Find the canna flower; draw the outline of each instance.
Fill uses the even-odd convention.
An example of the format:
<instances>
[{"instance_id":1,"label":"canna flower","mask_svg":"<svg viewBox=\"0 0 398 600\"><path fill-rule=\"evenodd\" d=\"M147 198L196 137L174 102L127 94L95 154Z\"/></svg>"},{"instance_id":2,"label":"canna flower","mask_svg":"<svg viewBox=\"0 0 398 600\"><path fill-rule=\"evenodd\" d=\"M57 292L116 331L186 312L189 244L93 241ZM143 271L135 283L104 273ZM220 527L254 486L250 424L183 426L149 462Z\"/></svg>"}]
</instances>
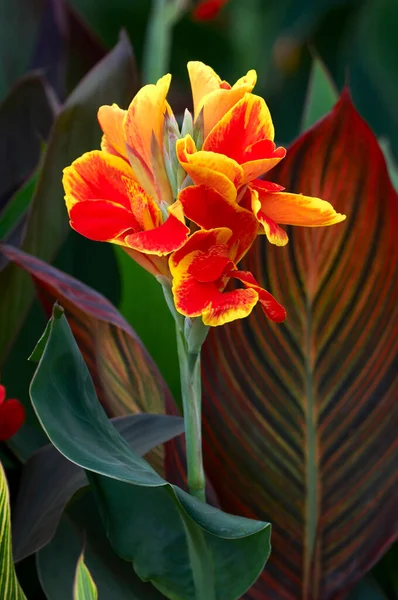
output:
<instances>
[{"instance_id":1,"label":"canna flower","mask_svg":"<svg viewBox=\"0 0 398 600\"><path fill-rule=\"evenodd\" d=\"M241 207L236 203L232 203L213 188L201 185L184 188L178 197L187 218L201 228L193 233L183 247L172 254L170 258L170 268L173 283L172 288L176 309L187 317L193 318L201 316L205 325L218 326L239 318L248 316L256 304L260 304L266 316L274 322L282 322L286 315L284 308L278 303L272 295L261 287L250 272L239 271L237 265L251 246L257 234L258 224L252 212ZM245 288L224 291L230 279L239 280Z\"/></svg>"},{"instance_id":2,"label":"canna flower","mask_svg":"<svg viewBox=\"0 0 398 600\"><path fill-rule=\"evenodd\" d=\"M252 211L259 224L259 232L265 234L271 243L282 246L288 242L287 234L279 225L284 224L314 227L331 225L343 221L345 216L335 212L331 204L318 198L284 192L282 186L259 179L285 157L286 149L274 145L274 128L269 110L264 100L256 95L246 92L243 96L230 108L205 136L202 148L198 149L192 137L188 135L177 141L176 151L179 162L195 184L211 186L232 202L240 202L246 208ZM197 93L193 87L194 98Z\"/></svg>"},{"instance_id":3,"label":"canna flower","mask_svg":"<svg viewBox=\"0 0 398 600\"><path fill-rule=\"evenodd\" d=\"M25 419L25 410L22 404L16 399L6 399L6 390L4 386L0 384L0 441L4 441L7 440L16 434L23 424Z\"/></svg>"},{"instance_id":4,"label":"canna flower","mask_svg":"<svg viewBox=\"0 0 398 600\"><path fill-rule=\"evenodd\" d=\"M120 245L140 264L155 276L168 274L167 255L182 246L189 233L182 213L173 204L173 198L163 159L163 134L165 115L172 112L165 98L170 84L170 75L166 75L154 85L144 86L137 94L126 111L116 106L103 106L99 109L98 117L103 133L100 151L96 150L84 154L64 170L63 184L65 191L65 200L72 228L92 240L111 242Z\"/></svg>"},{"instance_id":5,"label":"canna flower","mask_svg":"<svg viewBox=\"0 0 398 600\"><path fill-rule=\"evenodd\" d=\"M200 21L204 21L211 20L217 17L221 9L229 0L201 0L194 9L192 15L195 20Z\"/></svg>"}]
</instances>

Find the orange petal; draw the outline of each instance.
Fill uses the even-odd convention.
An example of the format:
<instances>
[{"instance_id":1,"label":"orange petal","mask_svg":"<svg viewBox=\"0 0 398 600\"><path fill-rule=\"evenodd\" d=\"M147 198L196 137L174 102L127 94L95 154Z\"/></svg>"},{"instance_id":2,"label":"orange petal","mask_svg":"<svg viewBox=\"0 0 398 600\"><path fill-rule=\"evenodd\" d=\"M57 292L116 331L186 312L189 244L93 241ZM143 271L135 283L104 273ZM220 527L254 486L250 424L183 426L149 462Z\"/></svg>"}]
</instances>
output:
<instances>
[{"instance_id":1,"label":"orange petal","mask_svg":"<svg viewBox=\"0 0 398 600\"><path fill-rule=\"evenodd\" d=\"M226 227L233 231L228 243L230 247L236 246L234 250L235 256L232 256L234 262L238 262L248 250L256 237L258 230L258 224L256 219L252 213L244 208L235 203L232 203L226 199L214 189L203 185L191 186L182 190L179 195L179 200L183 208L186 217L204 229L211 229L221 227Z\"/></svg>"},{"instance_id":2,"label":"orange petal","mask_svg":"<svg viewBox=\"0 0 398 600\"><path fill-rule=\"evenodd\" d=\"M261 210L267 217L280 224L285 224L310 227L326 226L335 224L344 221L346 216L336 212L330 203L321 199L297 194L282 192L263 192L259 194L259 200L261 204Z\"/></svg>"},{"instance_id":3,"label":"orange petal","mask_svg":"<svg viewBox=\"0 0 398 600\"><path fill-rule=\"evenodd\" d=\"M203 100L209 93L219 89L222 82L221 78L216 73L212 68L199 61L189 61L187 66L192 92L194 108L194 119L196 119L203 105Z\"/></svg>"},{"instance_id":4,"label":"orange petal","mask_svg":"<svg viewBox=\"0 0 398 600\"><path fill-rule=\"evenodd\" d=\"M65 199L68 210L75 204L82 201L99 199L108 200L121 205L128 209L130 208L130 201L127 187L129 182L134 181L134 174L129 164L119 157L99 151L93 151L84 154L63 171L63 184L65 191Z\"/></svg>"},{"instance_id":5,"label":"orange petal","mask_svg":"<svg viewBox=\"0 0 398 600\"><path fill-rule=\"evenodd\" d=\"M243 160L242 167L244 174L243 182L247 184L267 172L279 163L286 155L286 149L282 147L276 148L274 143L269 140L263 140L248 148L244 155Z\"/></svg>"},{"instance_id":6,"label":"orange petal","mask_svg":"<svg viewBox=\"0 0 398 600\"><path fill-rule=\"evenodd\" d=\"M123 234L129 231L136 231L139 226L132 213L125 207L110 201L104 200L90 200L92 201L80 202L73 205L69 212L71 227L82 235L92 240L101 241L114 241Z\"/></svg>"},{"instance_id":7,"label":"orange petal","mask_svg":"<svg viewBox=\"0 0 398 600\"><path fill-rule=\"evenodd\" d=\"M264 100L256 95L245 93L244 97L228 111L220 121L213 128L205 140L203 150L221 153L235 160L240 164L246 162L245 157L246 150L261 140L274 140L274 128L269 110Z\"/></svg>"},{"instance_id":8,"label":"orange petal","mask_svg":"<svg viewBox=\"0 0 398 600\"><path fill-rule=\"evenodd\" d=\"M157 81L156 85L150 84L141 88L132 101L127 111L124 122L124 133L130 161L142 186L150 195L154 194L153 162L152 160L154 139L161 153L163 148L163 131L165 114L169 108L166 99L172 76L168 74Z\"/></svg>"},{"instance_id":9,"label":"orange petal","mask_svg":"<svg viewBox=\"0 0 398 600\"><path fill-rule=\"evenodd\" d=\"M105 105L100 107L98 111L98 120L104 134L101 143L101 149L106 152L120 156L127 159L126 146L124 135L123 123L126 113L126 111L118 107L116 103L111 106Z\"/></svg>"},{"instance_id":10,"label":"orange petal","mask_svg":"<svg viewBox=\"0 0 398 600\"><path fill-rule=\"evenodd\" d=\"M225 156L211 152L197 151L193 139L188 134L186 137L177 141L176 146L177 157L184 170L189 174L195 184L203 184L213 188L230 201L233 202L236 200L236 188L240 186L243 178L243 170L235 161Z\"/></svg>"},{"instance_id":11,"label":"orange petal","mask_svg":"<svg viewBox=\"0 0 398 600\"><path fill-rule=\"evenodd\" d=\"M262 209L261 203L259 199L259 195L257 191L249 187L249 191L251 195L251 205L253 213L263 227L266 236L269 242L278 246L285 246L288 242L288 237L286 232L281 228L270 218L266 215Z\"/></svg>"},{"instance_id":12,"label":"orange petal","mask_svg":"<svg viewBox=\"0 0 398 600\"><path fill-rule=\"evenodd\" d=\"M242 282L245 286L245 287L255 291L258 295L258 299L266 316L271 320L277 323L280 323L284 321L286 317L286 311L276 300L271 294L262 288L260 286L251 273L246 271L233 271L230 276Z\"/></svg>"},{"instance_id":13,"label":"orange petal","mask_svg":"<svg viewBox=\"0 0 398 600\"><path fill-rule=\"evenodd\" d=\"M134 233L125 237L124 242L131 248L147 254L153 254L159 256L163 256L181 248L187 239L190 232L188 227L172 214L170 214L165 222L160 226L150 230Z\"/></svg>"}]
</instances>

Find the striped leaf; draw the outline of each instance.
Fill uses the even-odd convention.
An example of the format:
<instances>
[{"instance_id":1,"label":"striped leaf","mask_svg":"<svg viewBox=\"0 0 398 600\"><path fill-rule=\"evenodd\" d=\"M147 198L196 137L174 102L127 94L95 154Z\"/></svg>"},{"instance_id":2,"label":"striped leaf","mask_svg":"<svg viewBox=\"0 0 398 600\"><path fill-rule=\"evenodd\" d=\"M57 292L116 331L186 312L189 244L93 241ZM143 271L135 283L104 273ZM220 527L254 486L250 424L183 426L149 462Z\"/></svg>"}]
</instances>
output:
<instances>
[{"instance_id":1,"label":"striped leaf","mask_svg":"<svg viewBox=\"0 0 398 600\"><path fill-rule=\"evenodd\" d=\"M108 415L112 417L141 412L163 413L165 399L171 401L170 393L156 366L140 340L127 322L117 310L105 297L76 279L48 264L11 246L0 245L0 251L11 261L29 273L35 283L41 301L47 313L51 314L53 304L57 300L62 304L75 338L84 357L96 387L97 394ZM150 452L147 458L160 473L163 468L163 451L160 447Z\"/></svg>"},{"instance_id":2,"label":"striped leaf","mask_svg":"<svg viewBox=\"0 0 398 600\"><path fill-rule=\"evenodd\" d=\"M8 488L5 473L2 465L0 462L0 598L7 600L27 600L18 582L15 571L13 562L11 540L11 532Z\"/></svg>"},{"instance_id":3,"label":"striped leaf","mask_svg":"<svg viewBox=\"0 0 398 600\"><path fill-rule=\"evenodd\" d=\"M349 590L381 556L397 536L397 423L398 415L396 365L398 342L398 276L397 196L388 177L385 162L374 135L352 106L346 91L331 113L294 143L282 165L272 172L270 178L290 190L323 197L348 216L345 223L325 229L289 228L290 242L286 248L273 247L262 236L242 263L286 306L288 317L284 325L273 325L256 309L250 317L212 330L205 348L203 360L204 398L204 439L207 471L225 511L271 521L273 528L271 557L261 579L246 597L252 600L336 600L346 597Z\"/></svg>"},{"instance_id":4,"label":"striped leaf","mask_svg":"<svg viewBox=\"0 0 398 600\"><path fill-rule=\"evenodd\" d=\"M79 558L76 568L76 572L75 577L73 593L73 600L98 600L98 593L96 585L84 561L84 554L82 553Z\"/></svg>"}]
</instances>

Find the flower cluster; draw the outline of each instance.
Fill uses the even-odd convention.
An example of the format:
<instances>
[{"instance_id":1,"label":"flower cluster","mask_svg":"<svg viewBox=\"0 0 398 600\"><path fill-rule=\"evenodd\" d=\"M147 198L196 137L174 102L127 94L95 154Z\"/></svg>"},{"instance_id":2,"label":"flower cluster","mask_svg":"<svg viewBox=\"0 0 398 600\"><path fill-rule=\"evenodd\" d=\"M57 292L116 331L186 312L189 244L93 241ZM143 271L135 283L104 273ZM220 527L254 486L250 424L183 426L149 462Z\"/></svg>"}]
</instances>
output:
<instances>
[{"instance_id":1,"label":"flower cluster","mask_svg":"<svg viewBox=\"0 0 398 600\"><path fill-rule=\"evenodd\" d=\"M188 317L202 317L204 324L214 326L247 316L258 302L267 317L276 322L284 321L285 311L270 293L261 288L251 273L238 270L238 263L250 248L258 234L265 234L270 243L282 246L288 242L286 231L279 225L324 226L340 222L346 217L337 213L329 203L320 199L286 192L281 186L263 179L264 175L285 157L286 149L275 146L273 123L265 101L252 93L256 80L256 71L250 71L232 86L219 78L211 68L199 62L189 62L188 67L193 96L194 115L186 111L180 128L166 99L171 79L170 75L163 76L155 85L146 85L136 95L126 111L116 105L100 107L98 119L103 132L101 150L86 153L64 170L65 198L72 228L90 239L118 243L142 266L162 281L171 282L176 311ZM234 289L226 288L231 279L239 280L241 287Z\"/></svg>"},{"instance_id":2,"label":"flower cluster","mask_svg":"<svg viewBox=\"0 0 398 600\"><path fill-rule=\"evenodd\" d=\"M7 440L17 433L23 424L25 419L25 411L23 406L17 399L6 399L6 390L4 386L0 384L0 441L4 441Z\"/></svg>"}]
</instances>

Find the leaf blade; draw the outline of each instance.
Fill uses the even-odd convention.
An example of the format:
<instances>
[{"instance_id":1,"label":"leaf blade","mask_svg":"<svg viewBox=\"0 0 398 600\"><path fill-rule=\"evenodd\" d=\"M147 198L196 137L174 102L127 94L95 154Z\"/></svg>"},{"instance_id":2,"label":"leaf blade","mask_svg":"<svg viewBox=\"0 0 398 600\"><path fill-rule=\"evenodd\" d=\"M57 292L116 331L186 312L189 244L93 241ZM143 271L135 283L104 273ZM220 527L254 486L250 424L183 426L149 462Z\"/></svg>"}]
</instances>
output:
<instances>
[{"instance_id":1,"label":"leaf blade","mask_svg":"<svg viewBox=\"0 0 398 600\"><path fill-rule=\"evenodd\" d=\"M84 561L84 554L82 553L79 558L76 568L73 599L76 600L98 600L98 592L97 587L91 575L91 574Z\"/></svg>"}]
</instances>

